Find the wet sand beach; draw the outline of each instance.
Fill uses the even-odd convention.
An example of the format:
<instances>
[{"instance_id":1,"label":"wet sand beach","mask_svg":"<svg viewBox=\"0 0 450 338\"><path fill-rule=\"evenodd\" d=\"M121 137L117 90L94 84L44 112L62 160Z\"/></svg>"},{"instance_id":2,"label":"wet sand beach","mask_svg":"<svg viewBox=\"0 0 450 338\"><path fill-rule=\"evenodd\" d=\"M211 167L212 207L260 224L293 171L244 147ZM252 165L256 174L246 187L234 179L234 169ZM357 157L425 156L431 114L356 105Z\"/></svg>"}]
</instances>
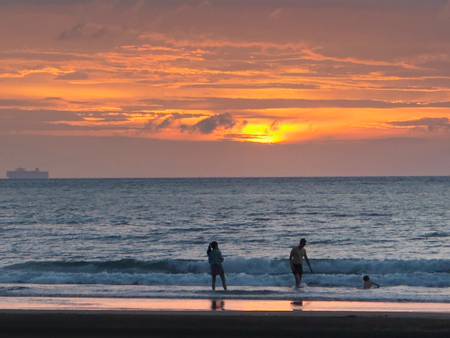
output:
<instances>
[{"instance_id":1,"label":"wet sand beach","mask_svg":"<svg viewBox=\"0 0 450 338\"><path fill-rule=\"evenodd\" d=\"M0 298L0 323L2 330L2 336L25 337L211 337L385 337L448 337L450 333L450 304L412 303L346 302L307 302L234 300L138 299L26 298L4 299Z\"/></svg>"},{"instance_id":2,"label":"wet sand beach","mask_svg":"<svg viewBox=\"0 0 450 338\"><path fill-rule=\"evenodd\" d=\"M438 315L428 316L419 314L357 313L340 313L288 314L256 312L236 313L224 313L174 312L170 313L152 312L55 312L33 311L0 312L0 324L2 328L2 336L27 337L176 337L332 337L450 337L450 318Z\"/></svg>"}]
</instances>

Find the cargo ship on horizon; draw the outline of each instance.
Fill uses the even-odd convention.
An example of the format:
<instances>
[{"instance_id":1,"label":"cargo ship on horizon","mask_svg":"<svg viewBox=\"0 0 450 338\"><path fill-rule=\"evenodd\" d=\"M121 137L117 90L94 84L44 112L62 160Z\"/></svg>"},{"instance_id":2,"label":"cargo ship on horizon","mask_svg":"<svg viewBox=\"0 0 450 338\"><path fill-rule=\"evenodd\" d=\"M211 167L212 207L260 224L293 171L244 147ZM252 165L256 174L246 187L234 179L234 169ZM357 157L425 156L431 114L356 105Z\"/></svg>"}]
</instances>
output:
<instances>
[{"instance_id":1,"label":"cargo ship on horizon","mask_svg":"<svg viewBox=\"0 0 450 338\"><path fill-rule=\"evenodd\" d=\"M7 171L6 175L8 179L48 179L49 177L49 172L47 171L41 171L38 167L34 170L27 170L23 168L17 168L17 169L9 171Z\"/></svg>"}]
</instances>

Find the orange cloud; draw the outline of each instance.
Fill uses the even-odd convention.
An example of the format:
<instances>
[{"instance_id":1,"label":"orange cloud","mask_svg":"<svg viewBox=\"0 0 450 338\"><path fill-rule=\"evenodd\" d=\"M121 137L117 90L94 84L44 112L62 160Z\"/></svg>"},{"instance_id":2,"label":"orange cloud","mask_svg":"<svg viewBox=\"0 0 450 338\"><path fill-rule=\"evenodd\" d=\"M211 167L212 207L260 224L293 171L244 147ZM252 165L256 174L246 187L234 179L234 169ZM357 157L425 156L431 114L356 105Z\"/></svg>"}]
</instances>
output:
<instances>
[{"instance_id":1,"label":"orange cloud","mask_svg":"<svg viewBox=\"0 0 450 338\"><path fill-rule=\"evenodd\" d=\"M30 115L43 110L61 112L61 118L46 120L30 125L23 123L22 133L83 135L141 137L184 140L226 140L267 143L290 143L321 139L357 139L404 136L408 130L388 121L419 121L424 118L448 118L450 114L450 73L439 73L449 62L448 53L444 50L399 53L394 56L371 56L366 53L336 52L333 44L311 39L278 39L262 36L255 38L230 34L219 35L201 30L178 33L166 27L132 27L109 22L96 23L94 14L90 23L65 22L59 33L37 46L25 48L0 48L0 99L6 103L2 108L20 112L21 119L26 119L22 113L27 111ZM290 18L290 9L276 6L262 12L272 26ZM190 8L173 11L178 15L190 15L199 10L211 10L212 6ZM113 15L116 7L96 5ZM139 15L135 7L126 7L129 15ZM10 123L20 130L20 121L8 119ZM65 113L71 113L81 118L73 120Z\"/></svg>"}]
</instances>

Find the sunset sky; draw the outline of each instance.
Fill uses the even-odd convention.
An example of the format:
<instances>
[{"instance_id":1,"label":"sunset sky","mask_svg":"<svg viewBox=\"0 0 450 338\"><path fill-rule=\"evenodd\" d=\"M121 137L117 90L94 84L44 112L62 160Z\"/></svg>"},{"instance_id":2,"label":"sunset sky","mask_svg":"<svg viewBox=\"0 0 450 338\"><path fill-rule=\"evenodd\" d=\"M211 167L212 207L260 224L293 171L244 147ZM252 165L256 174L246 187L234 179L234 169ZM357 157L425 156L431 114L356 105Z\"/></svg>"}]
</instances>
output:
<instances>
[{"instance_id":1,"label":"sunset sky","mask_svg":"<svg viewBox=\"0 0 450 338\"><path fill-rule=\"evenodd\" d=\"M50 0L34 1L0 0L0 177L9 169L19 166L47 168L53 177L278 176L368 175L450 175L450 3L446 0L370 0L326 1L322 0L196 1L131 1Z\"/></svg>"}]
</instances>

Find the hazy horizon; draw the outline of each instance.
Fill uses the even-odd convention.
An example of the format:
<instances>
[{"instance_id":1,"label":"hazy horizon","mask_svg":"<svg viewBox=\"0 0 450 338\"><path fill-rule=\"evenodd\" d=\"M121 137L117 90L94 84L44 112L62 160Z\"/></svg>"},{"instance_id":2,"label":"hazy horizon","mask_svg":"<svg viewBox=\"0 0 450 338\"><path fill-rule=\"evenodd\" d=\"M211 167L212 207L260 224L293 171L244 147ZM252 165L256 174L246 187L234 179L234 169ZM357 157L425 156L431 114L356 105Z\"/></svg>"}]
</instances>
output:
<instances>
[{"instance_id":1,"label":"hazy horizon","mask_svg":"<svg viewBox=\"0 0 450 338\"><path fill-rule=\"evenodd\" d=\"M8 138L0 138L1 144L11 144L10 150L1 146L0 158L7 160L0 163L0 176L5 175L6 171L21 166L29 169L38 167L44 170L49 170L51 177L69 177L74 178L93 177L267 177L362 176L448 176L450 171L450 156L440 156L450 152L450 144L410 139L342 142L327 142L304 144L285 144L269 145L249 143L245 144L234 142L203 142L157 141L141 139L119 138L90 138L58 137L56 143L54 137ZM129 149L136 150L129 153Z\"/></svg>"}]
</instances>

